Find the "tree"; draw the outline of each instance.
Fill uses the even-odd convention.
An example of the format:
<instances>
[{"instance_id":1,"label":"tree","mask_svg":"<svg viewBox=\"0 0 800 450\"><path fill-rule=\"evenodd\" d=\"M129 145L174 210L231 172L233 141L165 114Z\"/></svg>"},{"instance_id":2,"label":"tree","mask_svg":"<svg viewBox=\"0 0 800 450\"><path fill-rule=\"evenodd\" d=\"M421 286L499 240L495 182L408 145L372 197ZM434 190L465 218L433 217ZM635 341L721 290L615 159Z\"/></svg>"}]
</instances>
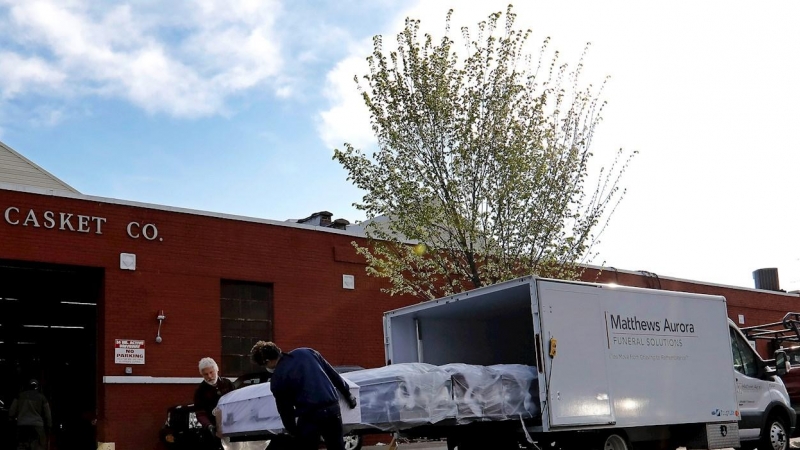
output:
<instances>
[{"instance_id":1,"label":"tree","mask_svg":"<svg viewBox=\"0 0 800 450\"><path fill-rule=\"evenodd\" d=\"M478 24L478 37L472 40L468 28L461 28L466 46L460 53L447 33L436 45L428 33L420 41L418 20L406 19L404 30L397 36L397 51L385 52L381 35L374 38L374 52L367 58L370 73L355 79L369 112L378 147L371 157L347 143L332 156L348 171L348 179L367 194L354 206L366 214L368 246L353 245L368 261L367 273L390 280L389 294L413 294L428 300L528 274L574 280L582 274L581 264L593 258L592 247L624 195L619 182L633 155L618 151L609 170L601 170L595 188L587 189L592 138L605 103L599 99L605 80L596 94L591 86L578 88L584 56L573 72L559 62L557 51L548 66L542 66L549 40L541 48L536 69L532 70L534 59L524 51L531 31L514 30L515 15L510 5L506 11L504 32L496 30L503 13L494 13ZM452 10L447 15L446 28L449 33Z\"/></svg>"}]
</instances>

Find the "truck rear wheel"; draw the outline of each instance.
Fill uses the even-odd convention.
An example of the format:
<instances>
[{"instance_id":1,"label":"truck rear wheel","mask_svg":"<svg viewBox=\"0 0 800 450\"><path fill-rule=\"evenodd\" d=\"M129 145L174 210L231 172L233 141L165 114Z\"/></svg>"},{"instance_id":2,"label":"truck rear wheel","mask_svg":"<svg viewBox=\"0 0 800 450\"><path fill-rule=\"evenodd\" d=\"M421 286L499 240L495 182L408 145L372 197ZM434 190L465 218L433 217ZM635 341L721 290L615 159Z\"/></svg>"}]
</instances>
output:
<instances>
[{"instance_id":1,"label":"truck rear wheel","mask_svg":"<svg viewBox=\"0 0 800 450\"><path fill-rule=\"evenodd\" d=\"M621 434L615 433L611 433L606 435L605 435L601 442L602 443L601 450L631 450L631 446L629 442L625 436Z\"/></svg>"}]
</instances>

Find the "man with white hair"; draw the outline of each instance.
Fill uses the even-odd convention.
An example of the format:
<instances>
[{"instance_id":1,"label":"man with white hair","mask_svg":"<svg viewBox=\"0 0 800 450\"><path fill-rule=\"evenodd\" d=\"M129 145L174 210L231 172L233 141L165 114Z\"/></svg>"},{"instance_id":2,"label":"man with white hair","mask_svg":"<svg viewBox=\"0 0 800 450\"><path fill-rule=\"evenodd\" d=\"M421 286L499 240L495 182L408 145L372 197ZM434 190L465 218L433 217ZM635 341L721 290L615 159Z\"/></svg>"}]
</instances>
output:
<instances>
[{"instance_id":1,"label":"man with white hair","mask_svg":"<svg viewBox=\"0 0 800 450\"><path fill-rule=\"evenodd\" d=\"M212 411L217 407L220 397L233 390L234 386L230 380L220 377L217 363L211 357L205 357L199 361L199 370L204 380L198 387L194 396L194 402L197 420L208 433L205 440L209 443L208 448L221 449L221 442L216 433L216 419Z\"/></svg>"}]
</instances>

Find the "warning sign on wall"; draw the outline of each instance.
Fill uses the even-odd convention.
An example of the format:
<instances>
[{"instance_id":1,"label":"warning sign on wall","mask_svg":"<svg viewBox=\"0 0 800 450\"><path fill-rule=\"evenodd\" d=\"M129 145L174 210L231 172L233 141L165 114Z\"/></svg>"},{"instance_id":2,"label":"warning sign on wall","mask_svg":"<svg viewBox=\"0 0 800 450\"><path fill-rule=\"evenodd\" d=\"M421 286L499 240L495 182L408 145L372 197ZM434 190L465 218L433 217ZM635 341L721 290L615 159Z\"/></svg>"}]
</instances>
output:
<instances>
[{"instance_id":1,"label":"warning sign on wall","mask_svg":"<svg viewBox=\"0 0 800 450\"><path fill-rule=\"evenodd\" d=\"M133 340L115 339L115 364L128 364L141 365L145 364L145 340Z\"/></svg>"}]
</instances>

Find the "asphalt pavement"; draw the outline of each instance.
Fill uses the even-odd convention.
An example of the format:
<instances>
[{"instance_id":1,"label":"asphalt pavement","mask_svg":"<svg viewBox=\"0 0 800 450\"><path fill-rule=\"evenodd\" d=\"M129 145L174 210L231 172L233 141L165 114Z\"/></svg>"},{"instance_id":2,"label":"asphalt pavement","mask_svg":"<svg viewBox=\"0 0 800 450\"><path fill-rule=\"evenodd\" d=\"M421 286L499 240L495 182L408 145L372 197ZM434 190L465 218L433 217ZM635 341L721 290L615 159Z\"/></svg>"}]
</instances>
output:
<instances>
[{"instance_id":1,"label":"asphalt pavement","mask_svg":"<svg viewBox=\"0 0 800 450\"><path fill-rule=\"evenodd\" d=\"M445 442L427 442L423 443L414 443L398 444L398 450L402 449L429 450L446 450L447 448ZM388 443L383 445L367 446L363 447L363 450L388 450Z\"/></svg>"},{"instance_id":2,"label":"asphalt pavement","mask_svg":"<svg viewBox=\"0 0 800 450\"><path fill-rule=\"evenodd\" d=\"M419 450L446 450L447 448L443 442L428 442L424 443L415 443L401 444L398 446L398 450L412 449ZM376 445L374 446L366 446L362 448L365 450L387 450L389 445ZM791 448L796 448L800 449L800 438L791 439Z\"/></svg>"}]
</instances>

